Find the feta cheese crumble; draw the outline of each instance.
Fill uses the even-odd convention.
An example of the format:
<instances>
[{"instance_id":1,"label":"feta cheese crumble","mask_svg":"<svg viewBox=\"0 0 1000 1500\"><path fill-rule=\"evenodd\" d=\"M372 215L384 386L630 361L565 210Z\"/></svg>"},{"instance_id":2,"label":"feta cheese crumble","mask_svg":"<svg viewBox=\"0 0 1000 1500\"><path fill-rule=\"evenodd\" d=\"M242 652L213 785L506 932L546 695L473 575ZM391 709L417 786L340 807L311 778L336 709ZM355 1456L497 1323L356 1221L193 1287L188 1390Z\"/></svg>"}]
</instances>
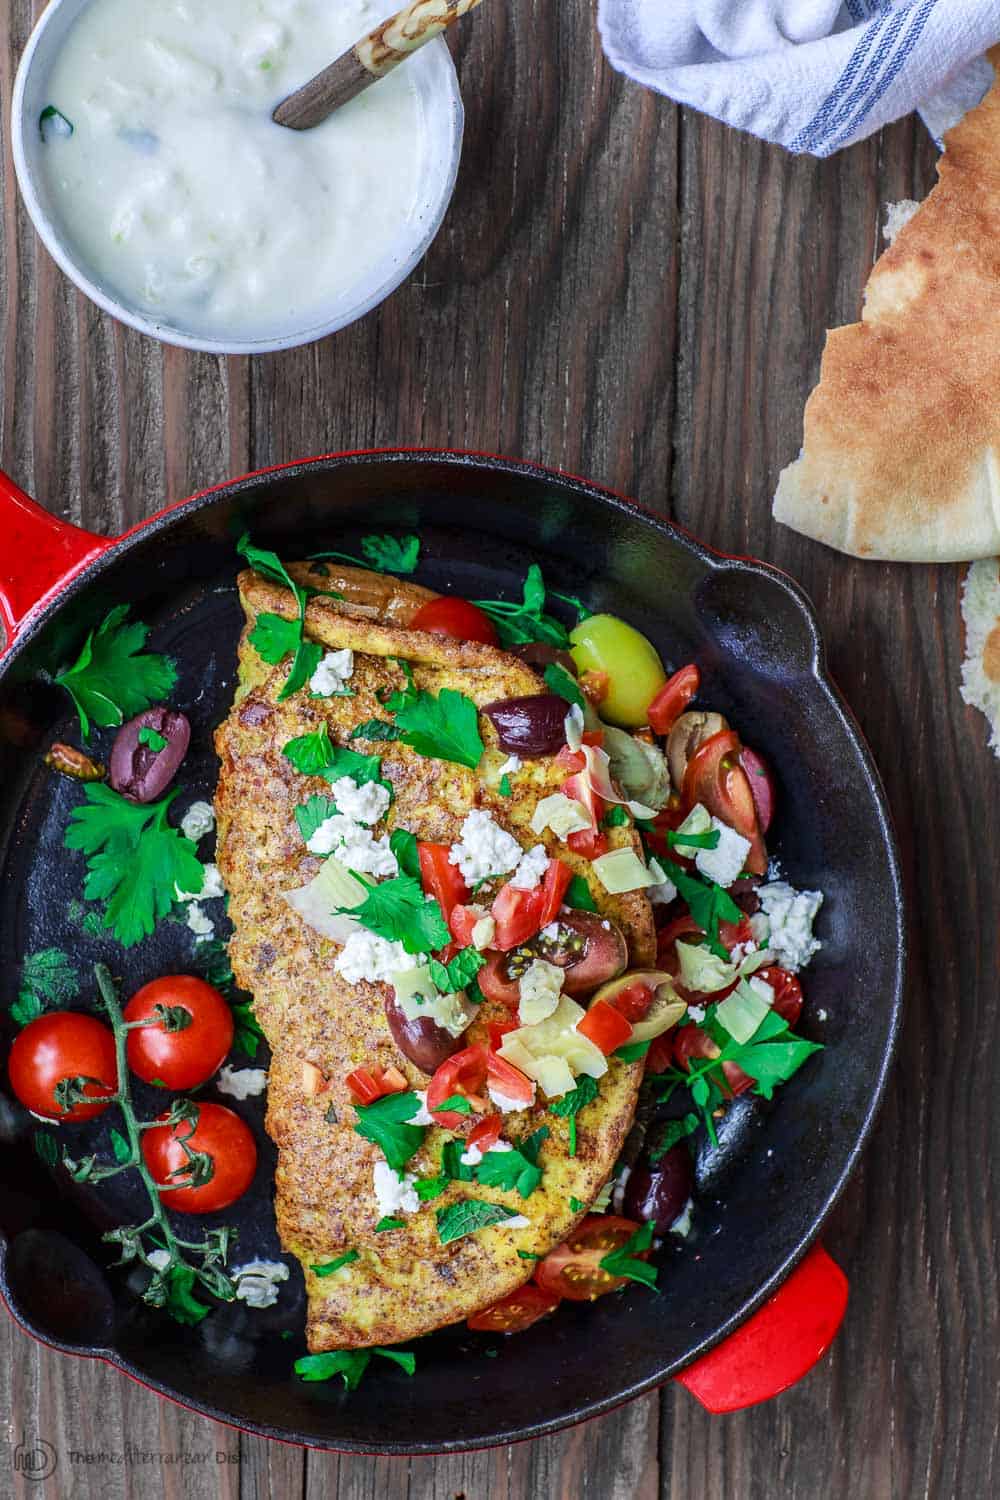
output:
<instances>
[{"instance_id":1,"label":"feta cheese crumble","mask_svg":"<svg viewBox=\"0 0 1000 1500\"><path fill-rule=\"evenodd\" d=\"M480 1148L476 1145L470 1144L460 1156L460 1164L468 1166L477 1166L483 1161L483 1154Z\"/></svg>"},{"instance_id":2,"label":"feta cheese crumble","mask_svg":"<svg viewBox=\"0 0 1000 1500\"><path fill-rule=\"evenodd\" d=\"M700 1024L704 1021L706 1013L705 1009L696 1005L688 1004L687 1018L696 1024Z\"/></svg>"},{"instance_id":3,"label":"feta cheese crumble","mask_svg":"<svg viewBox=\"0 0 1000 1500\"><path fill-rule=\"evenodd\" d=\"M350 983L367 982L391 982L395 974L405 972L426 963L426 955L407 954L401 942L393 942L366 930L361 930L350 935L334 962L333 968Z\"/></svg>"},{"instance_id":4,"label":"feta cheese crumble","mask_svg":"<svg viewBox=\"0 0 1000 1500\"><path fill-rule=\"evenodd\" d=\"M522 857L523 852L519 843L495 822L490 814L479 809L471 809L462 824L461 839L452 846L449 855L449 863L458 866L465 881L471 885L489 877L506 873L516 868Z\"/></svg>"},{"instance_id":5,"label":"feta cheese crumble","mask_svg":"<svg viewBox=\"0 0 1000 1500\"><path fill-rule=\"evenodd\" d=\"M250 1068L236 1069L229 1065L224 1065L220 1070L215 1080L218 1090L240 1101L262 1094L267 1087L268 1075L266 1070Z\"/></svg>"},{"instance_id":6,"label":"feta cheese crumble","mask_svg":"<svg viewBox=\"0 0 1000 1500\"><path fill-rule=\"evenodd\" d=\"M310 689L314 695L326 697L343 692L347 682L354 673L354 652L348 648L325 653L310 679Z\"/></svg>"},{"instance_id":7,"label":"feta cheese crumble","mask_svg":"<svg viewBox=\"0 0 1000 1500\"><path fill-rule=\"evenodd\" d=\"M289 1279L289 1267L283 1262L257 1259L232 1269L232 1277L236 1285L236 1297L256 1309L268 1308L278 1302L279 1284Z\"/></svg>"},{"instance_id":8,"label":"feta cheese crumble","mask_svg":"<svg viewBox=\"0 0 1000 1500\"><path fill-rule=\"evenodd\" d=\"M548 855L544 846L540 844L535 846L521 857L516 870L510 881L511 886L516 889L528 891L535 889L544 877L548 867Z\"/></svg>"},{"instance_id":9,"label":"feta cheese crumble","mask_svg":"<svg viewBox=\"0 0 1000 1500\"><path fill-rule=\"evenodd\" d=\"M762 909L768 921L767 945L775 955L778 964L794 972L807 965L822 945L813 935L812 926L824 898L820 891L798 891L784 881L761 886L758 891Z\"/></svg>"},{"instance_id":10,"label":"feta cheese crumble","mask_svg":"<svg viewBox=\"0 0 1000 1500\"><path fill-rule=\"evenodd\" d=\"M523 765L521 758L516 755L512 755L497 769L497 775L499 779L506 775L512 775L521 769Z\"/></svg>"},{"instance_id":11,"label":"feta cheese crumble","mask_svg":"<svg viewBox=\"0 0 1000 1500\"><path fill-rule=\"evenodd\" d=\"M214 922L203 910L196 900L191 900L187 906L186 924L195 937L196 945L213 937L215 930Z\"/></svg>"},{"instance_id":12,"label":"feta cheese crumble","mask_svg":"<svg viewBox=\"0 0 1000 1500\"><path fill-rule=\"evenodd\" d=\"M182 832L185 837L196 843L215 827L215 817L212 805L206 801L195 801L183 816L180 826Z\"/></svg>"},{"instance_id":13,"label":"feta cheese crumble","mask_svg":"<svg viewBox=\"0 0 1000 1500\"><path fill-rule=\"evenodd\" d=\"M522 1214L518 1214L501 1221L501 1227L509 1229L517 1229L530 1227L531 1220Z\"/></svg>"},{"instance_id":14,"label":"feta cheese crumble","mask_svg":"<svg viewBox=\"0 0 1000 1500\"><path fill-rule=\"evenodd\" d=\"M378 781L372 781L359 786L352 776L343 776L331 783L331 794L341 814L363 825L373 825L383 817L391 802L391 796L387 787Z\"/></svg>"},{"instance_id":15,"label":"feta cheese crumble","mask_svg":"<svg viewBox=\"0 0 1000 1500\"><path fill-rule=\"evenodd\" d=\"M375 839L370 830L346 815L337 813L324 820L306 842L309 852L322 855L331 854L347 869L379 877L391 877L398 874L399 868L396 858L391 849L387 834Z\"/></svg>"},{"instance_id":16,"label":"feta cheese crumble","mask_svg":"<svg viewBox=\"0 0 1000 1500\"><path fill-rule=\"evenodd\" d=\"M564 971L559 967L541 959L534 959L519 980L519 1018L522 1026L534 1025L544 1020L557 1009L564 979Z\"/></svg>"},{"instance_id":17,"label":"feta cheese crumble","mask_svg":"<svg viewBox=\"0 0 1000 1500\"><path fill-rule=\"evenodd\" d=\"M418 1110L410 1118L409 1123L416 1125L427 1126L433 1125L435 1122L426 1105L426 1090L422 1091L416 1091L416 1096L419 1102Z\"/></svg>"},{"instance_id":18,"label":"feta cheese crumble","mask_svg":"<svg viewBox=\"0 0 1000 1500\"><path fill-rule=\"evenodd\" d=\"M204 874L203 886L199 893L185 892L175 885L175 899L180 902L221 898L226 894L217 865L213 863L208 863L203 866Z\"/></svg>"},{"instance_id":19,"label":"feta cheese crumble","mask_svg":"<svg viewBox=\"0 0 1000 1500\"><path fill-rule=\"evenodd\" d=\"M416 1176L410 1173L400 1176L386 1161L378 1161L373 1168L373 1181L380 1217L390 1217L400 1212L411 1214L418 1212L421 1204L414 1187Z\"/></svg>"},{"instance_id":20,"label":"feta cheese crumble","mask_svg":"<svg viewBox=\"0 0 1000 1500\"><path fill-rule=\"evenodd\" d=\"M745 866L745 859L751 847L751 842L713 816L711 827L719 832L719 842L715 849L698 849L695 855L696 868L706 878L725 888L738 879Z\"/></svg>"}]
</instances>

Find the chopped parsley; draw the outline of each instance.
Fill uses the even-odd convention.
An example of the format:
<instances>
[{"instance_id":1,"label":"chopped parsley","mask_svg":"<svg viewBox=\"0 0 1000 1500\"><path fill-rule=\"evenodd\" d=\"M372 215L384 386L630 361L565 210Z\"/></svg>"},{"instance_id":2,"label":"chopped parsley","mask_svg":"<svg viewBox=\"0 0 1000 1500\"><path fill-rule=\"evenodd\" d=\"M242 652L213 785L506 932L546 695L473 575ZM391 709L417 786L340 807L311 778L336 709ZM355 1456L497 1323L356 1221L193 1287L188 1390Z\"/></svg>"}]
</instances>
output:
<instances>
[{"instance_id":1,"label":"chopped parsley","mask_svg":"<svg viewBox=\"0 0 1000 1500\"><path fill-rule=\"evenodd\" d=\"M693 876L665 857L660 862L665 872L677 888L679 894L686 903L695 922L705 932L709 948L718 957L728 961L729 954L719 939L719 921L738 923L744 914L724 889L713 882Z\"/></svg>"},{"instance_id":2,"label":"chopped parsley","mask_svg":"<svg viewBox=\"0 0 1000 1500\"><path fill-rule=\"evenodd\" d=\"M132 1161L132 1149L129 1143L121 1133L112 1127L108 1133L115 1161L121 1165Z\"/></svg>"},{"instance_id":3,"label":"chopped parsley","mask_svg":"<svg viewBox=\"0 0 1000 1500\"><path fill-rule=\"evenodd\" d=\"M354 1126L355 1132L379 1147L383 1152L390 1167L400 1173L423 1143L427 1128L409 1123L419 1108L419 1100L414 1092L388 1094L367 1106L355 1105L357 1122Z\"/></svg>"},{"instance_id":4,"label":"chopped parsley","mask_svg":"<svg viewBox=\"0 0 1000 1500\"><path fill-rule=\"evenodd\" d=\"M458 763L475 770L483 754L484 746L479 730L477 707L471 699L454 689L443 688L437 696L421 689L394 695L387 705L395 714L396 724L402 731L402 741L423 756ZM398 707L394 707L394 700L402 699Z\"/></svg>"},{"instance_id":5,"label":"chopped parsley","mask_svg":"<svg viewBox=\"0 0 1000 1500\"><path fill-rule=\"evenodd\" d=\"M129 605L120 605L111 610L97 628L89 633L75 663L54 680L70 694L76 708L83 737L89 739L91 724L103 727L115 727L170 695L177 679L176 667L169 658L161 654L143 652L150 628L141 622L124 623L129 612Z\"/></svg>"},{"instance_id":6,"label":"chopped parsley","mask_svg":"<svg viewBox=\"0 0 1000 1500\"><path fill-rule=\"evenodd\" d=\"M472 1105L466 1096L459 1094L455 1094L450 1096L440 1104L433 1107L430 1112L434 1114L447 1111L469 1116L472 1112Z\"/></svg>"},{"instance_id":7,"label":"chopped parsley","mask_svg":"<svg viewBox=\"0 0 1000 1500\"><path fill-rule=\"evenodd\" d=\"M498 789L501 796L509 799L512 795L512 787L509 774L505 773L500 779Z\"/></svg>"},{"instance_id":8,"label":"chopped parsley","mask_svg":"<svg viewBox=\"0 0 1000 1500\"><path fill-rule=\"evenodd\" d=\"M349 737L351 740L360 739L382 741L396 741L402 738L403 731L387 721L378 719L370 719L353 729Z\"/></svg>"},{"instance_id":9,"label":"chopped parsley","mask_svg":"<svg viewBox=\"0 0 1000 1500\"><path fill-rule=\"evenodd\" d=\"M621 1246L605 1255L599 1262L600 1268L610 1275L640 1282L655 1290L657 1283L657 1269L637 1257L636 1252L647 1250L653 1242L653 1223L645 1222Z\"/></svg>"},{"instance_id":10,"label":"chopped parsley","mask_svg":"<svg viewBox=\"0 0 1000 1500\"><path fill-rule=\"evenodd\" d=\"M466 1199L436 1211L437 1224L440 1243L445 1244L516 1216L515 1210L480 1199Z\"/></svg>"},{"instance_id":11,"label":"chopped parsley","mask_svg":"<svg viewBox=\"0 0 1000 1500\"><path fill-rule=\"evenodd\" d=\"M337 551L329 551L311 554L310 561L328 559L344 561L357 566L368 567L378 572L390 572L407 575L412 574L419 564L420 542L417 536L409 534L397 539L389 534L368 534L361 539L360 546L364 557Z\"/></svg>"},{"instance_id":12,"label":"chopped parsley","mask_svg":"<svg viewBox=\"0 0 1000 1500\"><path fill-rule=\"evenodd\" d=\"M334 800L318 795L313 795L303 804L298 805L295 809L295 818L304 842L308 844L309 840L328 818L335 815L338 811Z\"/></svg>"},{"instance_id":13,"label":"chopped parsley","mask_svg":"<svg viewBox=\"0 0 1000 1500\"><path fill-rule=\"evenodd\" d=\"M584 1209L586 1205L579 1199L573 1195L570 1195L569 1200L569 1206L572 1212L576 1213Z\"/></svg>"},{"instance_id":14,"label":"chopped parsley","mask_svg":"<svg viewBox=\"0 0 1000 1500\"><path fill-rule=\"evenodd\" d=\"M574 909L596 912L597 908L587 881L581 875L573 874L564 896L564 904Z\"/></svg>"},{"instance_id":15,"label":"chopped parsley","mask_svg":"<svg viewBox=\"0 0 1000 1500\"><path fill-rule=\"evenodd\" d=\"M485 959L473 946L461 950L447 965L432 959L429 964L430 975L437 989L444 994L457 992L465 989L469 986L485 963Z\"/></svg>"},{"instance_id":16,"label":"chopped parsley","mask_svg":"<svg viewBox=\"0 0 1000 1500\"><path fill-rule=\"evenodd\" d=\"M166 738L151 726L142 726L138 732L138 743L147 747L157 754L167 747L168 742Z\"/></svg>"},{"instance_id":17,"label":"chopped parsley","mask_svg":"<svg viewBox=\"0 0 1000 1500\"><path fill-rule=\"evenodd\" d=\"M348 1390L356 1390L374 1355L391 1360L399 1365L411 1377L415 1370L415 1357L412 1352L375 1346L370 1349L338 1350L304 1356L295 1361L294 1369L301 1379L312 1382L329 1380L337 1375L341 1376Z\"/></svg>"},{"instance_id":18,"label":"chopped parsley","mask_svg":"<svg viewBox=\"0 0 1000 1500\"><path fill-rule=\"evenodd\" d=\"M418 845L415 836L404 828L395 828L390 836L390 850L396 858L401 872L405 875L420 879L420 866Z\"/></svg>"},{"instance_id":19,"label":"chopped parsley","mask_svg":"<svg viewBox=\"0 0 1000 1500\"><path fill-rule=\"evenodd\" d=\"M613 1054L617 1059L627 1063L632 1063L646 1056L651 1046L651 1040L627 1042L616 1049Z\"/></svg>"},{"instance_id":20,"label":"chopped parsley","mask_svg":"<svg viewBox=\"0 0 1000 1500\"><path fill-rule=\"evenodd\" d=\"M256 572L290 590L297 606L297 620L289 622L274 614L266 612L259 616L249 640L263 660L275 666L290 654L293 658L289 674L279 695L279 701L285 700L304 685L314 673L323 655L323 649L317 642L306 641L304 632L306 609L309 591L295 582L275 553L254 547L247 532L237 542L237 550Z\"/></svg>"},{"instance_id":21,"label":"chopped parsley","mask_svg":"<svg viewBox=\"0 0 1000 1500\"><path fill-rule=\"evenodd\" d=\"M689 833L685 834L674 830L668 830L666 836L667 843L672 848L694 848L702 850L713 850L717 848L721 837L719 829L709 829L701 833Z\"/></svg>"},{"instance_id":22,"label":"chopped parsley","mask_svg":"<svg viewBox=\"0 0 1000 1500\"><path fill-rule=\"evenodd\" d=\"M327 726L324 721L319 730L288 741L283 747L282 752L300 774L320 776L331 782L345 776L351 777L359 787L370 782L378 782L392 792L391 784L381 777L381 756L367 756L330 742Z\"/></svg>"},{"instance_id":23,"label":"chopped parsley","mask_svg":"<svg viewBox=\"0 0 1000 1500\"><path fill-rule=\"evenodd\" d=\"M609 829L627 825L630 820L625 808L620 805L614 805L608 811L602 820L602 828Z\"/></svg>"},{"instance_id":24,"label":"chopped parsley","mask_svg":"<svg viewBox=\"0 0 1000 1500\"><path fill-rule=\"evenodd\" d=\"M405 1227L405 1221L400 1218L389 1216L383 1216L375 1226L374 1233L383 1233L399 1229Z\"/></svg>"},{"instance_id":25,"label":"chopped parsley","mask_svg":"<svg viewBox=\"0 0 1000 1500\"><path fill-rule=\"evenodd\" d=\"M519 1258L529 1261L541 1261L545 1257L537 1252L531 1252L518 1249L516 1252Z\"/></svg>"},{"instance_id":26,"label":"chopped parsley","mask_svg":"<svg viewBox=\"0 0 1000 1500\"><path fill-rule=\"evenodd\" d=\"M522 598L519 603L500 600L478 600L472 601L492 619L497 628L502 647L507 648L533 642L542 642L564 649L570 644L568 631L561 622L545 612L546 589L541 569L536 563L529 567L523 586ZM572 596L554 595L572 604L582 618L585 611L584 606Z\"/></svg>"},{"instance_id":27,"label":"chopped parsley","mask_svg":"<svg viewBox=\"0 0 1000 1500\"><path fill-rule=\"evenodd\" d=\"M47 105L40 111L38 122L39 133L44 144L48 144L50 139L56 137L68 138L74 134L74 125L65 114L53 105Z\"/></svg>"},{"instance_id":28,"label":"chopped parsley","mask_svg":"<svg viewBox=\"0 0 1000 1500\"><path fill-rule=\"evenodd\" d=\"M78 995L80 986L76 971L68 955L57 948L48 948L27 956L23 961L21 985L16 1000L10 1005L10 1016L21 1027L41 1015L47 1003L62 1007Z\"/></svg>"},{"instance_id":29,"label":"chopped parsley","mask_svg":"<svg viewBox=\"0 0 1000 1500\"><path fill-rule=\"evenodd\" d=\"M331 1261L323 1264L313 1264L309 1267L318 1277L323 1278L330 1276L342 1268L358 1260L360 1253L356 1250L352 1249L345 1252Z\"/></svg>"},{"instance_id":30,"label":"chopped parsley","mask_svg":"<svg viewBox=\"0 0 1000 1500\"><path fill-rule=\"evenodd\" d=\"M584 709L586 700L576 680L563 666L556 662L547 664L543 674L545 682L552 692L561 697L570 704Z\"/></svg>"},{"instance_id":31,"label":"chopped parsley","mask_svg":"<svg viewBox=\"0 0 1000 1500\"><path fill-rule=\"evenodd\" d=\"M599 1092L596 1080L584 1073L579 1079L575 1088L550 1104L549 1108L551 1112L559 1116L568 1118L568 1155L574 1158L577 1153L577 1122L576 1117L579 1111L595 1100Z\"/></svg>"},{"instance_id":32,"label":"chopped parsley","mask_svg":"<svg viewBox=\"0 0 1000 1500\"><path fill-rule=\"evenodd\" d=\"M152 933L156 921L166 916L173 906L176 888L197 894L202 888L205 873L193 842L167 823L167 811L178 791L153 804L135 804L102 783L85 786L85 803L74 808L64 838L65 847L88 854L88 876L83 890L86 900L106 900L103 923L123 946L131 947Z\"/></svg>"},{"instance_id":33,"label":"chopped parsley","mask_svg":"<svg viewBox=\"0 0 1000 1500\"><path fill-rule=\"evenodd\" d=\"M447 945L452 939L437 899L426 897L418 879L408 875L400 875L375 884L358 875L367 890L367 896L362 904L351 909L351 915L370 931L391 941L401 941L406 952L414 955L434 951Z\"/></svg>"}]
</instances>

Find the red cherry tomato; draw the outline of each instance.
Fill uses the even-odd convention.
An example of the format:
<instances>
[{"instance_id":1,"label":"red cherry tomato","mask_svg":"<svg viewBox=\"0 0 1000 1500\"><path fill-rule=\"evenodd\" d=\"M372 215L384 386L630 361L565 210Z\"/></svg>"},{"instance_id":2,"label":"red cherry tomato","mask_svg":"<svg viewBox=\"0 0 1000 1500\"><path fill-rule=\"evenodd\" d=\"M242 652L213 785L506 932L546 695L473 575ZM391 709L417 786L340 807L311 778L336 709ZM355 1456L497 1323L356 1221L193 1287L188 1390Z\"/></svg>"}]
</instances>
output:
<instances>
[{"instance_id":1,"label":"red cherry tomato","mask_svg":"<svg viewBox=\"0 0 1000 1500\"><path fill-rule=\"evenodd\" d=\"M577 1031L594 1043L605 1055L609 1055L629 1040L632 1034L632 1025L619 1010L603 999L594 1002L576 1027Z\"/></svg>"},{"instance_id":2,"label":"red cherry tomato","mask_svg":"<svg viewBox=\"0 0 1000 1500\"><path fill-rule=\"evenodd\" d=\"M253 1134L244 1121L230 1109L214 1103L200 1103L198 1121L192 1134L190 1123L156 1126L143 1132L142 1151L146 1165L156 1182L171 1189L162 1196L168 1209L186 1213L207 1213L228 1207L246 1192L254 1177L257 1155ZM189 1160L185 1146L190 1151L205 1154L211 1161L210 1175L206 1181L187 1186Z\"/></svg>"},{"instance_id":3,"label":"red cherry tomato","mask_svg":"<svg viewBox=\"0 0 1000 1500\"><path fill-rule=\"evenodd\" d=\"M458 597L451 596L435 599L422 606L409 622L409 628L464 640L470 640L493 646L500 644L497 632L490 618L481 610L470 602Z\"/></svg>"},{"instance_id":4,"label":"red cherry tomato","mask_svg":"<svg viewBox=\"0 0 1000 1500\"><path fill-rule=\"evenodd\" d=\"M651 986L641 981L635 981L616 992L609 1002L627 1021L633 1024L644 1019L652 1005L654 998L654 991Z\"/></svg>"},{"instance_id":5,"label":"red cherry tomato","mask_svg":"<svg viewBox=\"0 0 1000 1500\"><path fill-rule=\"evenodd\" d=\"M117 1072L114 1036L109 1027L94 1017L83 1013L63 1011L45 1014L28 1023L14 1040L8 1060L8 1070L11 1087L23 1105L37 1114L61 1121L78 1121L95 1117L107 1109L107 1101L117 1090ZM81 1088L86 1098L95 1102L77 1103L67 1110L60 1110L55 1093L57 1085L64 1080L78 1078L92 1080Z\"/></svg>"},{"instance_id":6,"label":"red cherry tomato","mask_svg":"<svg viewBox=\"0 0 1000 1500\"><path fill-rule=\"evenodd\" d=\"M485 1113L488 1106L485 1095L487 1071L487 1048L480 1043L460 1050L440 1065L432 1077L426 1092L426 1108L433 1116L435 1123L446 1129L463 1131L468 1123L468 1116L455 1110L438 1111L437 1107L452 1096L459 1095L467 1099L477 1113Z\"/></svg>"},{"instance_id":7,"label":"red cherry tomato","mask_svg":"<svg viewBox=\"0 0 1000 1500\"><path fill-rule=\"evenodd\" d=\"M446 844L419 842L418 847L421 881L425 893L434 896L438 901L446 922L454 906L466 903L469 899L469 892L459 867L449 861L450 846Z\"/></svg>"},{"instance_id":8,"label":"red cherry tomato","mask_svg":"<svg viewBox=\"0 0 1000 1500\"><path fill-rule=\"evenodd\" d=\"M735 947L754 943L754 934L748 917L743 915L737 923L719 921L719 936L721 944L731 953Z\"/></svg>"},{"instance_id":9,"label":"red cherry tomato","mask_svg":"<svg viewBox=\"0 0 1000 1500\"><path fill-rule=\"evenodd\" d=\"M794 1028L800 1018L803 1002L801 985L797 976L789 971L777 966L757 970L757 976L772 987L775 996L772 1008L786 1023L790 1028Z\"/></svg>"},{"instance_id":10,"label":"red cherry tomato","mask_svg":"<svg viewBox=\"0 0 1000 1500\"><path fill-rule=\"evenodd\" d=\"M490 1040L489 1046L491 1051L495 1052L499 1050L504 1036L508 1033L519 1028L519 1021L515 1019L505 1022L490 1021L487 1023Z\"/></svg>"},{"instance_id":11,"label":"red cherry tomato","mask_svg":"<svg viewBox=\"0 0 1000 1500\"><path fill-rule=\"evenodd\" d=\"M563 903L564 897L572 879L572 870L559 859L551 858L540 886L540 902L539 925L542 929L555 919Z\"/></svg>"},{"instance_id":12,"label":"red cherry tomato","mask_svg":"<svg viewBox=\"0 0 1000 1500\"><path fill-rule=\"evenodd\" d=\"M677 1066L689 1072L691 1062L719 1057L720 1049L702 1028L692 1023L679 1028L674 1035L673 1051ZM734 1063L726 1061L722 1065L723 1074L731 1096L735 1097L753 1086L753 1079Z\"/></svg>"},{"instance_id":13,"label":"red cherry tomato","mask_svg":"<svg viewBox=\"0 0 1000 1500\"><path fill-rule=\"evenodd\" d=\"M750 841L751 847L747 854L746 865L753 874L764 875L769 861L757 819L756 807L748 778L738 761L742 747L736 731L726 730L713 735L697 749L688 761L683 780L682 800L689 809L699 802L711 813Z\"/></svg>"},{"instance_id":14,"label":"red cherry tomato","mask_svg":"<svg viewBox=\"0 0 1000 1500\"><path fill-rule=\"evenodd\" d=\"M502 1334L513 1334L524 1330L555 1309L561 1300L559 1296L545 1291L530 1282L491 1306L467 1318L467 1325L471 1330Z\"/></svg>"},{"instance_id":15,"label":"red cherry tomato","mask_svg":"<svg viewBox=\"0 0 1000 1500\"><path fill-rule=\"evenodd\" d=\"M491 1051L487 1058L487 1072L488 1084L494 1087L505 1099L516 1101L525 1108L534 1102L535 1094L535 1084L519 1069Z\"/></svg>"},{"instance_id":16,"label":"red cherry tomato","mask_svg":"<svg viewBox=\"0 0 1000 1500\"><path fill-rule=\"evenodd\" d=\"M772 822L777 798L777 790L773 774L766 760L755 750L742 745L739 756L739 761L748 779L761 833L766 834Z\"/></svg>"},{"instance_id":17,"label":"red cherry tomato","mask_svg":"<svg viewBox=\"0 0 1000 1500\"><path fill-rule=\"evenodd\" d=\"M502 1131L503 1119L501 1113L497 1112L485 1117L477 1122L467 1138L466 1149L477 1147L484 1155L494 1146L499 1139Z\"/></svg>"},{"instance_id":18,"label":"red cherry tomato","mask_svg":"<svg viewBox=\"0 0 1000 1500\"><path fill-rule=\"evenodd\" d=\"M564 779L561 790L564 795L580 804L583 812L589 819L592 831L596 831L606 810L606 804L594 789L587 772L582 770Z\"/></svg>"},{"instance_id":19,"label":"red cherry tomato","mask_svg":"<svg viewBox=\"0 0 1000 1500\"><path fill-rule=\"evenodd\" d=\"M621 1247L640 1227L636 1222L608 1214L593 1214L587 1216L563 1243L545 1257L536 1268L533 1278L543 1290L555 1296L577 1301L592 1300L625 1284L626 1278L617 1277L600 1268L600 1261L612 1251ZM638 1251L635 1258L648 1259L650 1251Z\"/></svg>"},{"instance_id":20,"label":"red cherry tomato","mask_svg":"<svg viewBox=\"0 0 1000 1500\"><path fill-rule=\"evenodd\" d=\"M695 664L687 664L674 673L655 695L648 708L648 724L655 733L665 736L699 690L700 684L700 670Z\"/></svg>"},{"instance_id":21,"label":"red cherry tomato","mask_svg":"<svg viewBox=\"0 0 1000 1500\"><path fill-rule=\"evenodd\" d=\"M232 1011L219 992L204 981L193 976L175 975L153 980L135 993L123 1012L127 1023L149 1020L153 1023L130 1031L127 1043L127 1058L131 1070L148 1083L156 1083L173 1090L187 1090L205 1082L218 1070L232 1047L234 1028ZM157 1006L168 1012L177 1009L191 1017L189 1023L181 1029L173 1029L174 1022L169 1017L166 1023L156 1020Z\"/></svg>"}]
</instances>

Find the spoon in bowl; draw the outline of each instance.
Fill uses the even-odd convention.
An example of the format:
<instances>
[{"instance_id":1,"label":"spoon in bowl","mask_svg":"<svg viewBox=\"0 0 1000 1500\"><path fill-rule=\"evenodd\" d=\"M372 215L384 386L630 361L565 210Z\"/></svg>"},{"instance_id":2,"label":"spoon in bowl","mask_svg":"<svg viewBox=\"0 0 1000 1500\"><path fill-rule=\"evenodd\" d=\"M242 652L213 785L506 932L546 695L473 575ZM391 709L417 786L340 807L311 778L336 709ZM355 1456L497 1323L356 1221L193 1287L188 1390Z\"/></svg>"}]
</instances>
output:
<instances>
[{"instance_id":1,"label":"spoon in bowl","mask_svg":"<svg viewBox=\"0 0 1000 1500\"><path fill-rule=\"evenodd\" d=\"M413 0L410 4L383 22L325 69L282 101L272 113L275 123L297 130L307 130L320 123L336 110L390 72L414 52L479 4L482 0Z\"/></svg>"}]
</instances>

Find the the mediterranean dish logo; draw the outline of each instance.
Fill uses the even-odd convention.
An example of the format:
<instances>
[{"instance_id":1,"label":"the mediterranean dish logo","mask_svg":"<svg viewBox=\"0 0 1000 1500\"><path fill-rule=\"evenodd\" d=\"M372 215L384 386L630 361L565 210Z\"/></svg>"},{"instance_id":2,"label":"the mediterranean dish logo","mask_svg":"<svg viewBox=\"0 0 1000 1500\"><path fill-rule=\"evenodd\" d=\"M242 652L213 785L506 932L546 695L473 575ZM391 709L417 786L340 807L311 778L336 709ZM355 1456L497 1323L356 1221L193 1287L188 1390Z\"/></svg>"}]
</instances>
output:
<instances>
[{"instance_id":1,"label":"the mediterranean dish logo","mask_svg":"<svg viewBox=\"0 0 1000 1500\"><path fill-rule=\"evenodd\" d=\"M44 1439L34 1436L29 1438L23 1430L21 1439L14 1444L12 1462L14 1472L29 1480L41 1481L51 1476L56 1470L58 1463L58 1456L54 1447Z\"/></svg>"},{"instance_id":2,"label":"the mediterranean dish logo","mask_svg":"<svg viewBox=\"0 0 1000 1500\"><path fill-rule=\"evenodd\" d=\"M238 1450L211 1449L188 1451L174 1451L142 1448L130 1443L119 1449L93 1449L67 1448L62 1456L63 1462L71 1467L188 1467L239 1464L240 1456ZM54 1474L60 1463L60 1456L55 1447L45 1439L22 1430L21 1438L11 1445L11 1459L13 1471L27 1481L43 1481Z\"/></svg>"}]
</instances>

